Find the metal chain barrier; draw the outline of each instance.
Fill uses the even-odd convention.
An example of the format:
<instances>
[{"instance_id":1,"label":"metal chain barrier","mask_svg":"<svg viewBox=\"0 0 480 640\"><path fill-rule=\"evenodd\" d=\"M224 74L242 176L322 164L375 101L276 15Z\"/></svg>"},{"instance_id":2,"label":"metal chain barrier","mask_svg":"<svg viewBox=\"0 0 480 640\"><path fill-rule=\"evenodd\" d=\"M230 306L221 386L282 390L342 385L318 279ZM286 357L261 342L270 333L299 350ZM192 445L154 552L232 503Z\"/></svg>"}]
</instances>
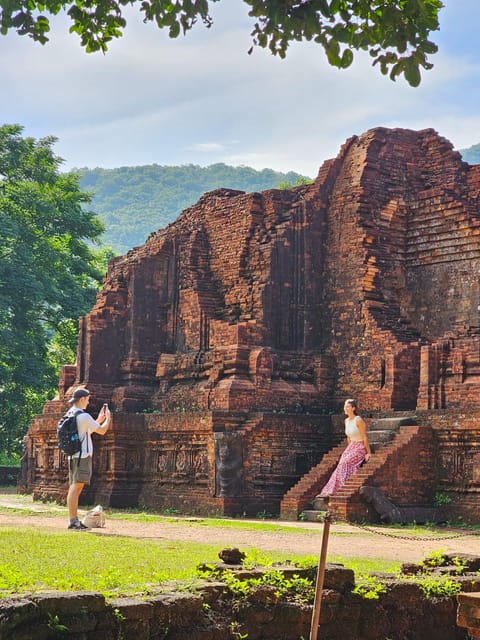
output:
<instances>
[{"instance_id":1,"label":"metal chain barrier","mask_svg":"<svg viewBox=\"0 0 480 640\"><path fill-rule=\"evenodd\" d=\"M361 530L375 534L401 540L415 541L441 541L475 535L479 534L468 532L460 532L453 535L438 537L415 537L403 535L397 535L377 530L371 527L346 521L335 516L331 511L327 511L322 519L324 526L322 540L322 545L317 574L315 597L311 623L309 640L317 640L319 628L322 599L322 593L324 581L325 565L325 561L327 552L328 538L331 523L340 522Z\"/></svg>"},{"instance_id":2,"label":"metal chain barrier","mask_svg":"<svg viewBox=\"0 0 480 640\"><path fill-rule=\"evenodd\" d=\"M475 532L459 532L455 534L439 537L422 537L416 536L398 535L377 530L365 525L348 521L343 519L337 518L334 514L330 514L332 519L333 524L337 523L346 524L352 527L377 535L401 540L416 541L441 541L465 537L478 536L479 534Z\"/></svg>"}]
</instances>

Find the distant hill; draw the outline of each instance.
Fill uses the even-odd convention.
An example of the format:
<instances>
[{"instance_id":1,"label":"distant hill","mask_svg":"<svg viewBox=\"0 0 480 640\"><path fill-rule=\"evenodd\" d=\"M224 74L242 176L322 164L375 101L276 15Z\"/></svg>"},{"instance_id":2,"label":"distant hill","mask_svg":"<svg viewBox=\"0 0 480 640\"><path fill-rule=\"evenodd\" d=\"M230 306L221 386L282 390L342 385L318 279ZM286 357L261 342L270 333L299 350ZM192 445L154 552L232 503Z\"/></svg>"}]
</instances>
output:
<instances>
[{"instance_id":1,"label":"distant hill","mask_svg":"<svg viewBox=\"0 0 480 640\"><path fill-rule=\"evenodd\" d=\"M480 144L476 144L466 149L459 150L460 154L461 154L464 161L470 164L480 164Z\"/></svg>"},{"instance_id":2,"label":"distant hill","mask_svg":"<svg viewBox=\"0 0 480 640\"><path fill-rule=\"evenodd\" d=\"M90 207L104 223L106 230L102 238L103 242L121 255L133 247L143 244L150 233L164 227L174 220L182 210L194 204L203 193L222 187L242 190L248 192L261 191L277 187L281 183L294 184L303 177L296 172L280 173L267 168L260 171L245 166L235 167L219 163L205 167L196 165L170 166L151 165L110 169L92 168L84 168L75 170L81 174L80 186L84 190L94 194Z\"/></svg>"}]
</instances>

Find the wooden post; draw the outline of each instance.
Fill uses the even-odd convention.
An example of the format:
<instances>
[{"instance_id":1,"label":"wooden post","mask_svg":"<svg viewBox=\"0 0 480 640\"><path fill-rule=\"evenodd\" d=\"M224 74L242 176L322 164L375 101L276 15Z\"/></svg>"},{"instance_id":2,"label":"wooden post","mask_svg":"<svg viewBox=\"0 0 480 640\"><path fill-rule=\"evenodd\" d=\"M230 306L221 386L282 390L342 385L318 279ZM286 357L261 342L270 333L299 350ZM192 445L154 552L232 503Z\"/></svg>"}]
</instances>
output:
<instances>
[{"instance_id":1,"label":"wooden post","mask_svg":"<svg viewBox=\"0 0 480 640\"><path fill-rule=\"evenodd\" d=\"M321 550L317 574L316 586L310 636L310 640L317 640L318 631L320 619L321 604L323 587L325 570L326 558L331 517L330 511L327 511L324 520L324 524Z\"/></svg>"}]
</instances>

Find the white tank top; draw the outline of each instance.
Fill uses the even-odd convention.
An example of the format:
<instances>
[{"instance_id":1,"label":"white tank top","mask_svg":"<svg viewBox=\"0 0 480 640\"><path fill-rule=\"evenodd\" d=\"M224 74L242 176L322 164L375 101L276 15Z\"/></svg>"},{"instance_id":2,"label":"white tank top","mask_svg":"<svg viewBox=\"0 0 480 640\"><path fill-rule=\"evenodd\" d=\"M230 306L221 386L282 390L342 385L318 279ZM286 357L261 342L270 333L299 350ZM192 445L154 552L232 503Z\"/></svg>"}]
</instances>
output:
<instances>
[{"instance_id":1,"label":"white tank top","mask_svg":"<svg viewBox=\"0 0 480 640\"><path fill-rule=\"evenodd\" d=\"M352 419L348 418L345 421L345 435L351 439L349 440L354 442L364 440L357 426L357 419L361 416L354 416Z\"/></svg>"}]
</instances>

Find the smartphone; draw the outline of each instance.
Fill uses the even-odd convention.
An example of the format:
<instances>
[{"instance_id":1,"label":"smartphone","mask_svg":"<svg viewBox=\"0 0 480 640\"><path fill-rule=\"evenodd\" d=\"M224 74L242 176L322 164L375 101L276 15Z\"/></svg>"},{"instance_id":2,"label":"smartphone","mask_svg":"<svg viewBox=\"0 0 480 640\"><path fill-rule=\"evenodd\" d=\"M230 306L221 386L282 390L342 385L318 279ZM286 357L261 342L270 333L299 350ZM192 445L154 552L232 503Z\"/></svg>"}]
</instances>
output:
<instances>
[{"instance_id":1,"label":"smartphone","mask_svg":"<svg viewBox=\"0 0 480 640\"><path fill-rule=\"evenodd\" d=\"M103 404L103 409L106 410L108 409L108 404L106 403Z\"/></svg>"}]
</instances>

